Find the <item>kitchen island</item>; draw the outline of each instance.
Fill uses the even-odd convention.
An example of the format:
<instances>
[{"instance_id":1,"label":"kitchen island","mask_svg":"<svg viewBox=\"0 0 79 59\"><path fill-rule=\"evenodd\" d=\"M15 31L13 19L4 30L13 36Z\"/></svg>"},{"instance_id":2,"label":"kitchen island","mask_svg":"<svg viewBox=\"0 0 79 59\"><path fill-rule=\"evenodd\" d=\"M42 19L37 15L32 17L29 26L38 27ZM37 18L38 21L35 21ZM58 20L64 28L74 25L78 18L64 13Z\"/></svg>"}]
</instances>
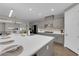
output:
<instances>
[{"instance_id":1,"label":"kitchen island","mask_svg":"<svg viewBox=\"0 0 79 59\"><path fill-rule=\"evenodd\" d=\"M4 45L0 45L0 55L2 53L2 49L3 50L9 46L14 45L18 45L23 47L23 51L17 56L31 56L35 55L39 56L48 55L52 55L52 51L51 53L52 49L52 45L54 37L45 36L41 35L37 35L27 36L23 36L20 34L13 34L9 35L10 38L5 39L1 39L1 38L0 36L0 40L14 40L14 42L13 43ZM12 56L14 56L13 54Z\"/></svg>"}]
</instances>

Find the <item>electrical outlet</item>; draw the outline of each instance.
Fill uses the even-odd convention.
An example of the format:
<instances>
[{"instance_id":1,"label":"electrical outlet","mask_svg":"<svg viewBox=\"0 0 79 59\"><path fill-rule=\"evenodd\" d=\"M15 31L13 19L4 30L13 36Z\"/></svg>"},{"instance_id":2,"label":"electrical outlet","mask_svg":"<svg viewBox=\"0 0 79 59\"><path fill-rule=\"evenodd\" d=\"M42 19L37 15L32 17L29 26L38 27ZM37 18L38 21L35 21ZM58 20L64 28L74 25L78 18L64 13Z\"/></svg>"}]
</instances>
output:
<instances>
[{"instance_id":1,"label":"electrical outlet","mask_svg":"<svg viewBox=\"0 0 79 59\"><path fill-rule=\"evenodd\" d=\"M47 44L47 49L48 51L49 47Z\"/></svg>"}]
</instances>

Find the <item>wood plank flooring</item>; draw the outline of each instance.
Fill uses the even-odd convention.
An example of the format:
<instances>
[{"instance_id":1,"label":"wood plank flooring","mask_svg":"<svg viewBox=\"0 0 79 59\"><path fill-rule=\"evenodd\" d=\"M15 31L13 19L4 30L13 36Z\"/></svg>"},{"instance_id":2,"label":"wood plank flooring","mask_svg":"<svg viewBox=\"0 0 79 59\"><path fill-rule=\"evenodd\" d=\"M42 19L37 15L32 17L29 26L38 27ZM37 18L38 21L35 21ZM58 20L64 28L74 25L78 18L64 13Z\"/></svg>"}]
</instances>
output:
<instances>
[{"instance_id":1,"label":"wood plank flooring","mask_svg":"<svg viewBox=\"0 0 79 59\"><path fill-rule=\"evenodd\" d=\"M55 43L53 43L53 48L54 56L76 56L78 55L67 48L62 45L58 43L53 42Z\"/></svg>"}]
</instances>

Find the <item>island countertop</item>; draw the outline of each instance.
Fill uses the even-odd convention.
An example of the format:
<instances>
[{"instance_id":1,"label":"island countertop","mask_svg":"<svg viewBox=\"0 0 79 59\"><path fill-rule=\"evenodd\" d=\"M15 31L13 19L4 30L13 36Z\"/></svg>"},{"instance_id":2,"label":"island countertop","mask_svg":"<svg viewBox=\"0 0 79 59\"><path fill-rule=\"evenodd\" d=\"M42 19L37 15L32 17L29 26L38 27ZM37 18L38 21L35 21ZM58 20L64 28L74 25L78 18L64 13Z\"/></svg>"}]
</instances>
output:
<instances>
[{"instance_id":1,"label":"island countertop","mask_svg":"<svg viewBox=\"0 0 79 59\"><path fill-rule=\"evenodd\" d=\"M12 35L10 35L11 38L8 38L8 39L3 39L3 40L7 40L10 39L10 40L16 40L13 43L10 44L7 44L7 45L0 45L0 52L1 52L1 50L5 49L7 47L12 45L20 45L23 46L23 52L21 54L19 54L19 56L30 56L36 53L37 51L54 39L54 37L44 36L43 35L32 35L32 36L24 36L24 37L19 34L12 34ZM2 39L1 39L2 40Z\"/></svg>"}]
</instances>

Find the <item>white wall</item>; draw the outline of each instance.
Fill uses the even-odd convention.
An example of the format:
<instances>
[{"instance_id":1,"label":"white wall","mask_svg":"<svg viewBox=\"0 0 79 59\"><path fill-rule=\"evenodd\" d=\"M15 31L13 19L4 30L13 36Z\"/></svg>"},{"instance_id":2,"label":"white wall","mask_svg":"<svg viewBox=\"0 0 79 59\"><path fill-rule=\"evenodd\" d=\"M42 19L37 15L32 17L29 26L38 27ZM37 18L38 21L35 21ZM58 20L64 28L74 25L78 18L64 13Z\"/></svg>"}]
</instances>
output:
<instances>
[{"instance_id":1,"label":"white wall","mask_svg":"<svg viewBox=\"0 0 79 59\"><path fill-rule=\"evenodd\" d=\"M79 4L77 5L65 12L65 39L64 44L65 42L64 46L67 47L73 51L79 54Z\"/></svg>"}]
</instances>

